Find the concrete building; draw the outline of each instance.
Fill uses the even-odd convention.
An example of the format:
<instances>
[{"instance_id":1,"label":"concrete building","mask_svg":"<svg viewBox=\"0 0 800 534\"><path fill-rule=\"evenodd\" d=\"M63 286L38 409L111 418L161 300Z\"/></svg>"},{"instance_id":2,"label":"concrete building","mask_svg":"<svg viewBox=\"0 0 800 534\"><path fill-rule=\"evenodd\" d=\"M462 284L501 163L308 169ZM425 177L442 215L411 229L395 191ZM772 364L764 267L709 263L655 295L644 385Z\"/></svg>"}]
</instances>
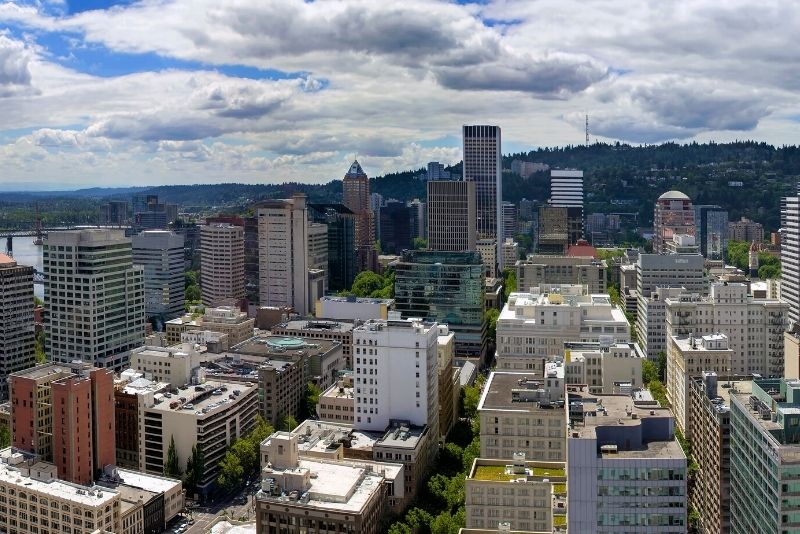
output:
<instances>
[{"instance_id":1,"label":"concrete building","mask_svg":"<svg viewBox=\"0 0 800 534\"><path fill-rule=\"evenodd\" d=\"M800 190L797 196L781 198L781 297L789 306L789 319L794 323L800 322Z\"/></svg>"},{"instance_id":2,"label":"concrete building","mask_svg":"<svg viewBox=\"0 0 800 534\"><path fill-rule=\"evenodd\" d=\"M788 327L788 304L779 301L766 299L755 299L750 296L746 283L711 283L709 296L687 295L666 299L667 335L710 334L719 332L727 335L733 354L730 369L722 374L744 374L757 373L768 377L784 376L784 333Z\"/></svg>"},{"instance_id":3,"label":"concrete building","mask_svg":"<svg viewBox=\"0 0 800 534\"><path fill-rule=\"evenodd\" d=\"M700 252L707 260L718 261L724 260L725 253L727 249L728 233L728 211L717 205L695 205L695 234L700 248Z\"/></svg>"},{"instance_id":4,"label":"concrete building","mask_svg":"<svg viewBox=\"0 0 800 534\"><path fill-rule=\"evenodd\" d=\"M477 406L480 419L480 454L482 458L513 459L516 453L524 453L525 457L538 461L566 462L566 445L567 413L563 367L554 367L545 372L545 377L539 374L498 371L490 373Z\"/></svg>"},{"instance_id":5,"label":"concrete building","mask_svg":"<svg viewBox=\"0 0 800 534\"><path fill-rule=\"evenodd\" d=\"M94 485L81 485L57 479L56 466L8 448L0 451L0 492L7 500L2 503L4 511L0 515L0 530L9 533L36 533L40 534L70 532L74 534L92 534L99 532L128 533L122 530L120 493L105 487ZM142 530L132 530L129 532L142 532Z\"/></svg>"},{"instance_id":6,"label":"concrete building","mask_svg":"<svg viewBox=\"0 0 800 534\"><path fill-rule=\"evenodd\" d=\"M476 125L472 126L465 125L462 130L463 136L463 182L475 182L477 221L477 240L489 239L494 241L496 249L496 258L502 260L500 246L504 240L503 225L498 223L502 218L502 169L501 130L499 126Z\"/></svg>"},{"instance_id":7,"label":"concrete building","mask_svg":"<svg viewBox=\"0 0 800 534\"><path fill-rule=\"evenodd\" d=\"M518 233L518 217L517 206L511 202L502 202L501 208L502 210L502 214L503 234L505 239L513 239ZM505 268L508 268L508 264L504 264Z\"/></svg>"},{"instance_id":8,"label":"concrete building","mask_svg":"<svg viewBox=\"0 0 800 534\"><path fill-rule=\"evenodd\" d=\"M637 296L636 329L641 347L644 354L647 358L655 360L662 352L666 353L668 337L667 318L667 299L677 299L686 293L685 287L658 287L650 293L648 297Z\"/></svg>"},{"instance_id":9,"label":"concrete building","mask_svg":"<svg viewBox=\"0 0 800 534\"><path fill-rule=\"evenodd\" d=\"M183 236L168 231L158 230L148 230L132 237L132 245L133 263L142 266L144 270L145 304L145 312L148 317L161 317L165 319L170 319L184 313L184 292L185 288L184 273L184 241Z\"/></svg>"},{"instance_id":10,"label":"concrete building","mask_svg":"<svg viewBox=\"0 0 800 534\"><path fill-rule=\"evenodd\" d=\"M453 251L457 252L476 249L477 233L476 183L472 181L463 181L447 180L445 181L429 181L427 185L428 241L428 248L437 251Z\"/></svg>"},{"instance_id":11,"label":"concrete building","mask_svg":"<svg viewBox=\"0 0 800 534\"><path fill-rule=\"evenodd\" d=\"M354 235L356 248L362 247L372 247L375 237L374 217L370 205L370 194L369 179L357 160L353 161L343 180L343 204L354 214L355 222L355 230Z\"/></svg>"},{"instance_id":12,"label":"concrete building","mask_svg":"<svg viewBox=\"0 0 800 534\"><path fill-rule=\"evenodd\" d=\"M584 237L584 202L583 171L573 170L551 170L551 196L548 203L554 207L567 208L568 245L573 244Z\"/></svg>"},{"instance_id":13,"label":"concrete building","mask_svg":"<svg viewBox=\"0 0 800 534\"><path fill-rule=\"evenodd\" d=\"M331 386L320 394L319 401L317 409L318 420L352 425L354 421L355 402L353 382L353 377L352 372L341 377Z\"/></svg>"},{"instance_id":14,"label":"concrete building","mask_svg":"<svg viewBox=\"0 0 800 534\"><path fill-rule=\"evenodd\" d=\"M292 307L299 315L305 315L314 306L310 299L309 271L313 269L309 255L310 233L313 233L310 226L305 194L294 194L293 199L261 201L257 207L257 215L259 219L259 246L260 268L259 273L260 304L264 306Z\"/></svg>"},{"instance_id":15,"label":"concrete building","mask_svg":"<svg viewBox=\"0 0 800 534\"><path fill-rule=\"evenodd\" d=\"M352 337L353 323L349 322L314 320L294 320L274 325L271 330L272 335L306 339L329 340L339 342L342 347L342 354L345 361L345 368L353 369L352 352Z\"/></svg>"},{"instance_id":16,"label":"concrete building","mask_svg":"<svg viewBox=\"0 0 800 534\"><path fill-rule=\"evenodd\" d=\"M140 465L139 471L157 475L163 473L170 443L174 440L179 465L184 467L191 454L191 449L194 444L203 452L205 467L197 492L206 495L212 488L219 473L219 464L225 453L226 447L249 432L253 427L258 407L258 385L250 383L208 381L202 384L178 388L178 394L153 394L143 397L140 411L142 423L139 432Z\"/></svg>"},{"instance_id":17,"label":"concrete building","mask_svg":"<svg viewBox=\"0 0 800 534\"><path fill-rule=\"evenodd\" d=\"M631 394L633 390L643 387L641 366L644 356L637 343L590 343L566 343L564 362L565 379L567 384L587 384L590 393L597 394Z\"/></svg>"},{"instance_id":18,"label":"concrete building","mask_svg":"<svg viewBox=\"0 0 800 534\"><path fill-rule=\"evenodd\" d=\"M526 462L524 453L518 453L511 464L504 460L475 458L465 482L466 512L466 528L497 528L500 519L504 525L502 532L506 529L525 532L558 532L566 526L566 465L562 462Z\"/></svg>"},{"instance_id":19,"label":"concrete building","mask_svg":"<svg viewBox=\"0 0 800 534\"><path fill-rule=\"evenodd\" d=\"M324 224L327 228L327 241L328 247L327 254L326 279L329 291L349 290L357 273L356 269L355 244L355 221L353 212L342 204L308 204L308 209L309 216L314 223Z\"/></svg>"},{"instance_id":20,"label":"concrete building","mask_svg":"<svg viewBox=\"0 0 800 534\"><path fill-rule=\"evenodd\" d=\"M436 437L439 431L439 407L437 361L438 325L416 321L383 321L371 320L353 329L353 343L355 354L354 378L356 391L355 402L355 429L374 431L387 429L393 420L405 420L416 426L428 426Z\"/></svg>"},{"instance_id":21,"label":"concrete building","mask_svg":"<svg viewBox=\"0 0 800 534\"><path fill-rule=\"evenodd\" d=\"M342 320L349 321L375 319L388 319L388 312L394 308L394 299L362 298L352 296L343 297L333 296L324 296L316 302L315 316L320 319L331 320Z\"/></svg>"},{"instance_id":22,"label":"concrete building","mask_svg":"<svg viewBox=\"0 0 800 534\"><path fill-rule=\"evenodd\" d=\"M88 361L100 367L111 367L120 371L127 363L127 352L142 344L144 339L144 292L143 269L132 264L131 240L120 230L90 229L49 233L43 245L43 269L45 277L45 327L46 331L45 352L52 361L69 362L76 360Z\"/></svg>"},{"instance_id":23,"label":"concrete building","mask_svg":"<svg viewBox=\"0 0 800 534\"><path fill-rule=\"evenodd\" d=\"M167 343L171 345L181 343L183 334L190 332L198 332L209 331L228 335L227 344L232 347L254 336L255 319L249 318L247 313L239 311L236 307L221 306L216 308L207 308L202 316L195 318L188 314L166 322Z\"/></svg>"},{"instance_id":24,"label":"concrete building","mask_svg":"<svg viewBox=\"0 0 800 534\"><path fill-rule=\"evenodd\" d=\"M235 305L245 297L245 270L244 227L227 223L215 223L201 226L200 234L201 244L201 281L202 301L204 305L213 307L228 305Z\"/></svg>"},{"instance_id":25,"label":"concrete building","mask_svg":"<svg viewBox=\"0 0 800 534\"><path fill-rule=\"evenodd\" d=\"M134 195L132 204L133 214L133 225L136 231L151 229L166 229L178 219L178 205L165 202L160 202L157 195L148 195Z\"/></svg>"},{"instance_id":26,"label":"concrete building","mask_svg":"<svg viewBox=\"0 0 800 534\"><path fill-rule=\"evenodd\" d=\"M184 510L184 491L182 481L161 476L149 475L132 470L115 468L108 468L98 480L98 485L120 494L121 502L121 516L125 517L125 509L139 506L141 510L141 524L125 529L123 520L123 532L138 533L163 532L169 522Z\"/></svg>"},{"instance_id":27,"label":"concrete building","mask_svg":"<svg viewBox=\"0 0 800 534\"><path fill-rule=\"evenodd\" d=\"M761 223L754 222L744 217L739 221L728 222L728 239L730 240L760 243L764 241L764 229Z\"/></svg>"},{"instance_id":28,"label":"concrete building","mask_svg":"<svg viewBox=\"0 0 800 534\"><path fill-rule=\"evenodd\" d=\"M800 379L800 326L795 323L789 330L784 333L784 377L788 379Z\"/></svg>"},{"instance_id":29,"label":"concrete building","mask_svg":"<svg viewBox=\"0 0 800 534\"><path fill-rule=\"evenodd\" d=\"M171 388L170 384L163 382L156 382L146 379L143 372L129 369L120 374L114 383L114 408L115 430L116 467L138 470L140 458L139 439L139 426L140 422L139 405L139 398L166 392Z\"/></svg>"},{"instance_id":30,"label":"concrete building","mask_svg":"<svg viewBox=\"0 0 800 534\"><path fill-rule=\"evenodd\" d=\"M627 343L630 339L630 328L623 311L611 303L609 295L603 294L585 294L585 286L556 285L536 287L532 293L511 293L496 323L497 337L497 369L533 371L542 372L543 360L564 356L564 342L599 342L604 339Z\"/></svg>"},{"instance_id":31,"label":"concrete building","mask_svg":"<svg viewBox=\"0 0 800 534\"><path fill-rule=\"evenodd\" d=\"M519 256L519 244L511 238L506 238L502 245L503 263L506 269L511 269L513 270Z\"/></svg>"},{"instance_id":32,"label":"concrete building","mask_svg":"<svg viewBox=\"0 0 800 534\"><path fill-rule=\"evenodd\" d=\"M166 383L174 388L192 383L193 370L197 368L204 358L203 354L195 350L195 346L188 343L166 347L142 346L131 352L131 369L141 372L147 380Z\"/></svg>"},{"instance_id":33,"label":"concrete building","mask_svg":"<svg viewBox=\"0 0 800 534\"><path fill-rule=\"evenodd\" d=\"M542 255L565 255L570 242L569 208L549 205L544 205L539 207L538 212L538 230L536 251Z\"/></svg>"},{"instance_id":34,"label":"concrete building","mask_svg":"<svg viewBox=\"0 0 800 534\"><path fill-rule=\"evenodd\" d=\"M476 243L476 250L480 255L484 269L485 276L488 278L498 277L498 256L497 243L491 239L479 239Z\"/></svg>"},{"instance_id":35,"label":"concrete building","mask_svg":"<svg viewBox=\"0 0 800 534\"><path fill-rule=\"evenodd\" d=\"M38 455L45 460L56 464L58 478L79 484L91 484L97 474L107 465L114 465L116 461L115 447L113 374L111 370L94 368L87 364L77 362L69 366L54 363L44 364L10 375L10 383L12 419L12 446L16 449Z\"/></svg>"},{"instance_id":36,"label":"concrete building","mask_svg":"<svg viewBox=\"0 0 800 534\"><path fill-rule=\"evenodd\" d=\"M129 207L127 201L111 201L101 205L98 224L101 226L127 226L129 223Z\"/></svg>"},{"instance_id":37,"label":"concrete building","mask_svg":"<svg viewBox=\"0 0 800 534\"><path fill-rule=\"evenodd\" d=\"M368 465L357 466L351 463L317 459L301 458L298 449L298 435L278 431L261 444L262 476L261 488L255 496L256 522L256 534L268 534L293 525L310 532L323 530L359 534L377 534L383 531L383 517L388 501L386 477L379 471L390 467Z\"/></svg>"},{"instance_id":38,"label":"concrete building","mask_svg":"<svg viewBox=\"0 0 800 534\"><path fill-rule=\"evenodd\" d=\"M696 337L691 334L687 336L677 336L671 335L667 353L666 386L666 393L672 407L676 423L687 438L693 437L690 422L690 391L691 381L705 372L715 373L719 376L729 374L734 353L729 347L728 337L723 334L705 335Z\"/></svg>"},{"instance_id":39,"label":"concrete building","mask_svg":"<svg viewBox=\"0 0 800 534\"><path fill-rule=\"evenodd\" d=\"M671 240L665 241L664 246L665 254L673 255L676 254L700 254L700 247L694 235L678 234L674 234Z\"/></svg>"},{"instance_id":40,"label":"concrete building","mask_svg":"<svg viewBox=\"0 0 800 534\"><path fill-rule=\"evenodd\" d=\"M667 252L666 243L671 240L675 234L695 235L694 209L691 201L687 195L678 191L668 191L660 196L656 201L654 213L653 253L660 254Z\"/></svg>"},{"instance_id":41,"label":"concrete building","mask_svg":"<svg viewBox=\"0 0 800 534\"><path fill-rule=\"evenodd\" d=\"M720 534L730 532L731 519L730 510L730 486L731 394L750 394L752 390L752 379L732 379L718 377L716 373L704 372L702 376L693 378L690 382L690 409L689 423L692 436L692 454L699 468L696 472L694 489L690 496L690 503L698 511L701 531L711 534Z\"/></svg>"},{"instance_id":42,"label":"concrete building","mask_svg":"<svg viewBox=\"0 0 800 534\"><path fill-rule=\"evenodd\" d=\"M455 336L446 325L438 325L439 331L437 341L437 356L439 411L439 430L441 438L446 438L459 417L460 395L460 369L454 366L455 354Z\"/></svg>"},{"instance_id":43,"label":"concrete building","mask_svg":"<svg viewBox=\"0 0 800 534\"><path fill-rule=\"evenodd\" d=\"M800 460L800 436L797 431L800 426L800 383L779 378L753 380L751 391L731 393L730 442L730 533L743 534L754 532L792 532L797 530L799 521L794 511L800 507L800 484L798 480L798 464Z\"/></svg>"},{"instance_id":44,"label":"concrete building","mask_svg":"<svg viewBox=\"0 0 800 534\"><path fill-rule=\"evenodd\" d=\"M469 357L483 360L486 356L486 336L483 315L484 303L483 299L484 281L482 264L477 252L406 251L395 267L395 308L404 319L416 318L448 325L449 329L455 333L456 355L460 357Z\"/></svg>"},{"instance_id":45,"label":"concrete building","mask_svg":"<svg viewBox=\"0 0 800 534\"><path fill-rule=\"evenodd\" d=\"M699 254L639 254L636 264L636 289L641 297L649 298L651 293L659 287L678 286L683 287L690 293L707 294L707 286L704 274L704 258Z\"/></svg>"},{"instance_id":46,"label":"concrete building","mask_svg":"<svg viewBox=\"0 0 800 534\"><path fill-rule=\"evenodd\" d=\"M605 293L608 266L605 260L597 260L592 257L543 255L536 255L530 254L526 260L521 260L516 264L517 284L519 291L528 291L532 288L544 285L568 284L587 285L589 293Z\"/></svg>"},{"instance_id":47,"label":"concrete building","mask_svg":"<svg viewBox=\"0 0 800 534\"><path fill-rule=\"evenodd\" d=\"M674 422L669 409L659 407L655 402L639 400L626 395L595 395L573 391L569 396L571 428L567 442L568 454L567 464L568 532L591 532L599 534L616 534L622 532L653 533L685 533L687 529L687 459L674 435Z\"/></svg>"},{"instance_id":48,"label":"concrete building","mask_svg":"<svg viewBox=\"0 0 800 534\"><path fill-rule=\"evenodd\" d=\"M0 399L8 399L8 387L7 378L9 374L35 365L34 299L33 284L34 267L19 265L9 256L0 254Z\"/></svg>"}]
</instances>

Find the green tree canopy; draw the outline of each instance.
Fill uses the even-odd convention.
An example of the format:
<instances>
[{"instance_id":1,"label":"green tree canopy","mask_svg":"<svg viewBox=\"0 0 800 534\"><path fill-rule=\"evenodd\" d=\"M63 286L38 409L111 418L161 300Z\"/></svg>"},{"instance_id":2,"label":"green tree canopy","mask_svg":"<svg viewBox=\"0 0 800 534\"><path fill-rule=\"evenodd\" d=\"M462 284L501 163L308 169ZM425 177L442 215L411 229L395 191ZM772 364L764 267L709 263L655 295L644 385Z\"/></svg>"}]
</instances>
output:
<instances>
[{"instance_id":1,"label":"green tree canopy","mask_svg":"<svg viewBox=\"0 0 800 534\"><path fill-rule=\"evenodd\" d=\"M244 439L237 439L230 448L230 452L234 454L237 457L245 475L249 475L257 471L259 466L258 449L250 440Z\"/></svg>"},{"instance_id":2,"label":"green tree canopy","mask_svg":"<svg viewBox=\"0 0 800 534\"><path fill-rule=\"evenodd\" d=\"M220 462L219 467L220 472L217 478L217 485L224 491L229 492L239 487L243 481L244 469L239 459L234 453L229 450Z\"/></svg>"},{"instance_id":3,"label":"green tree canopy","mask_svg":"<svg viewBox=\"0 0 800 534\"><path fill-rule=\"evenodd\" d=\"M492 344L496 342L496 324L500 314L499 310L495 308L491 308L484 312L484 320L487 326L487 337L491 340Z\"/></svg>"},{"instance_id":4,"label":"green tree canopy","mask_svg":"<svg viewBox=\"0 0 800 534\"><path fill-rule=\"evenodd\" d=\"M369 297L372 293L383 289L384 285L384 281L383 277L371 271L361 271L356 277L352 286L352 293L358 297Z\"/></svg>"},{"instance_id":5,"label":"green tree canopy","mask_svg":"<svg viewBox=\"0 0 800 534\"><path fill-rule=\"evenodd\" d=\"M175 444L174 440L174 436L171 436L167 454L167 459L164 465L164 475L173 478L180 478L181 472Z\"/></svg>"},{"instance_id":6,"label":"green tree canopy","mask_svg":"<svg viewBox=\"0 0 800 534\"><path fill-rule=\"evenodd\" d=\"M191 456L187 460L186 473L184 483L188 494L194 494L201 482L205 469L205 462L203 452L195 445L192 446Z\"/></svg>"},{"instance_id":7,"label":"green tree canopy","mask_svg":"<svg viewBox=\"0 0 800 534\"><path fill-rule=\"evenodd\" d=\"M290 415L285 415L281 421L281 429L284 431L291 431L295 429L298 425L298 423L294 416Z\"/></svg>"}]
</instances>

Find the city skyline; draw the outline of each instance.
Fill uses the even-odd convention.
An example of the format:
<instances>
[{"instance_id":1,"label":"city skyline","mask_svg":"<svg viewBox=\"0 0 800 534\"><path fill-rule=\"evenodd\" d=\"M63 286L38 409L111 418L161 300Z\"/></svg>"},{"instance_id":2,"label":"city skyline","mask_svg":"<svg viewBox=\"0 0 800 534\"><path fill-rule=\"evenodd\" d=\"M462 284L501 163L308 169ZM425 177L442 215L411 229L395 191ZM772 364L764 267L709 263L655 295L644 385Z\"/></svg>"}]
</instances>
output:
<instances>
[{"instance_id":1,"label":"city skyline","mask_svg":"<svg viewBox=\"0 0 800 534\"><path fill-rule=\"evenodd\" d=\"M0 120L0 164L4 169L3 182L63 188L131 184L298 181L320 183L337 177L356 154L370 176L422 166L431 160L454 164L461 159L458 131L463 124L499 124L504 130L507 151L582 143L587 112L591 140L648 143L667 141L755 139L781 145L797 137L797 82L789 75L793 59L779 43L790 41L796 15L784 5L691 2L672 8L655 6L633 12L620 2L591 6L526 2L453 3L418 0L387 10L381 4L350 0L307 3L298 1L204 6L183 1L122 3L111 10L107 1L19 2L0 3L0 103L6 111ZM725 38L735 28L736 42ZM768 26L772 39L761 38Z\"/></svg>"}]
</instances>

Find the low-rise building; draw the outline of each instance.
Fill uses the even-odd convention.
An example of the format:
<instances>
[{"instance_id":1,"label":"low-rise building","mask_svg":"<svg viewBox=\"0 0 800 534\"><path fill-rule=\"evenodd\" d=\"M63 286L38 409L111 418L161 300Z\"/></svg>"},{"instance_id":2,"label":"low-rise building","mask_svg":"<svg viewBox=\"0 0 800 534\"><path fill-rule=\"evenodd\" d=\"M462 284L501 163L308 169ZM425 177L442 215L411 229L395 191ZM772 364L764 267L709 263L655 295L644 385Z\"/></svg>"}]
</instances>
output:
<instances>
[{"instance_id":1,"label":"low-rise building","mask_svg":"<svg viewBox=\"0 0 800 534\"><path fill-rule=\"evenodd\" d=\"M568 285L587 285L589 293L604 293L606 289L606 283L608 266L605 260L598 260L590 256L558 256L529 254L526 260L516 261L517 287L521 292L527 292L536 287L559 284Z\"/></svg>"},{"instance_id":2,"label":"low-rise building","mask_svg":"<svg viewBox=\"0 0 800 534\"><path fill-rule=\"evenodd\" d=\"M536 374L500 371L492 372L486 382L478 406L480 421L480 450L482 458L513 459L514 453L521 452L534 461L551 461L562 462L566 460L566 443L567 415L563 367L555 367L545 371L545 377Z\"/></svg>"},{"instance_id":3,"label":"low-rise building","mask_svg":"<svg viewBox=\"0 0 800 534\"><path fill-rule=\"evenodd\" d=\"M726 375L730 373L733 351L729 348L728 339L724 334L718 334L695 337L691 334L687 336L671 336L667 354L666 394L675 415L675 422L687 438L692 437L692 429L689 423L690 411L690 388L692 379L701 376L705 372L713 372L719 375Z\"/></svg>"},{"instance_id":4,"label":"low-rise building","mask_svg":"<svg viewBox=\"0 0 800 534\"><path fill-rule=\"evenodd\" d=\"M339 342L342 347L342 354L345 361L345 368L352 369L352 337L353 323L340 321L302 320L295 320L278 324L271 328L271 333L276 336L282 336L316 340L327 340Z\"/></svg>"},{"instance_id":5,"label":"low-rise building","mask_svg":"<svg viewBox=\"0 0 800 534\"><path fill-rule=\"evenodd\" d=\"M340 320L349 321L376 319L388 319L388 312L394 308L394 299L368 298L361 298L353 296L342 297L338 296L324 296L316 302L315 314L317 318L336 321Z\"/></svg>"},{"instance_id":6,"label":"low-rise building","mask_svg":"<svg viewBox=\"0 0 800 534\"><path fill-rule=\"evenodd\" d=\"M205 358L205 350L196 350L200 347L187 343L166 347L143 346L133 350L131 354L131 368L144 374L145 378L158 382L165 382L174 387L190 384L194 370L200 365Z\"/></svg>"},{"instance_id":7,"label":"low-rise building","mask_svg":"<svg viewBox=\"0 0 800 534\"><path fill-rule=\"evenodd\" d=\"M321 421L325 421L352 425L354 418L354 408L355 404L354 397L353 378L352 373L348 373L338 379L337 382L321 393L317 407L317 415Z\"/></svg>"},{"instance_id":8,"label":"low-rise building","mask_svg":"<svg viewBox=\"0 0 800 534\"><path fill-rule=\"evenodd\" d=\"M624 532L651 533L685 533L687 529L687 459L674 435L674 422L669 409L659 407L655 401L642 400L626 395L596 395L583 391L570 391L569 397L571 429L567 444L568 452L567 469L568 532L610 534Z\"/></svg>"},{"instance_id":9,"label":"low-rise building","mask_svg":"<svg viewBox=\"0 0 800 534\"><path fill-rule=\"evenodd\" d=\"M229 346L234 346L252 337L254 333L255 318L248 318L247 313L241 311L237 308L229 306L223 306L215 308L207 308L204 315L197 317L188 314L165 322L168 344L176 344L181 342L181 335L187 331L196 330L207 330L227 334Z\"/></svg>"},{"instance_id":10,"label":"low-rise building","mask_svg":"<svg viewBox=\"0 0 800 534\"><path fill-rule=\"evenodd\" d=\"M474 460L465 482L466 512L466 524L468 528L498 527L498 520L506 523L503 528L527 532L531 531L558 532L566 526L566 465L562 462L526 462L524 453L518 453L511 461L478 458Z\"/></svg>"},{"instance_id":11,"label":"low-rise building","mask_svg":"<svg viewBox=\"0 0 800 534\"><path fill-rule=\"evenodd\" d=\"M567 343L565 348L564 371L566 384L586 384L591 393L622 394L629 394L634 390L643 386L641 368L644 357L637 343L617 343L613 344L605 343L590 344L580 343Z\"/></svg>"},{"instance_id":12,"label":"low-rise building","mask_svg":"<svg viewBox=\"0 0 800 534\"><path fill-rule=\"evenodd\" d=\"M181 480L146 474L133 470L114 468L108 468L97 483L102 486L113 490L119 493L122 501L122 515L123 531L126 531L125 524L125 514L126 508L130 510L129 514L135 518L135 514L141 517L139 529L129 528L135 523L129 519L128 531L133 534L138 533L150 534L163 532L169 522L179 514L184 507L184 492Z\"/></svg>"},{"instance_id":13,"label":"low-rise building","mask_svg":"<svg viewBox=\"0 0 800 534\"><path fill-rule=\"evenodd\" d=\"M484 283L484 310L495 309L502 310L503 298L503 278L486 277Z\"/></svg>"}]
</instances>

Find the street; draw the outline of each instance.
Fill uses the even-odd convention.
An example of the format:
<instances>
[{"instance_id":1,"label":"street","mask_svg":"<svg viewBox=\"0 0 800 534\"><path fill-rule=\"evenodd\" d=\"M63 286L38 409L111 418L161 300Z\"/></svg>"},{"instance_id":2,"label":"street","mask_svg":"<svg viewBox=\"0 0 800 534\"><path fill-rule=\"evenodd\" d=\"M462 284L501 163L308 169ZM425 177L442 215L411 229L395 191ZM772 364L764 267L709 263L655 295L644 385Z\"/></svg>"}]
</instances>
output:
<instances>
[{"instance_id":1,"label":"street","mask_svg":"<svg viewBox=\"0 0 800 534\"><path fill-rule=\"evenodd\" d=\"M249 521L254 519L253 500L254 488L247 486L241 492L223 499L209 507L201 507L191 511L191 517L195 522L184 532L187 534L202 534L208 532L217 518L227 513L227 517L233 521ZM247 499L246 503L242 505L235 504L235 502L241 495L246 495ZM166 532L172 531L168 528Z\"/></svg>"}]
</instances>

